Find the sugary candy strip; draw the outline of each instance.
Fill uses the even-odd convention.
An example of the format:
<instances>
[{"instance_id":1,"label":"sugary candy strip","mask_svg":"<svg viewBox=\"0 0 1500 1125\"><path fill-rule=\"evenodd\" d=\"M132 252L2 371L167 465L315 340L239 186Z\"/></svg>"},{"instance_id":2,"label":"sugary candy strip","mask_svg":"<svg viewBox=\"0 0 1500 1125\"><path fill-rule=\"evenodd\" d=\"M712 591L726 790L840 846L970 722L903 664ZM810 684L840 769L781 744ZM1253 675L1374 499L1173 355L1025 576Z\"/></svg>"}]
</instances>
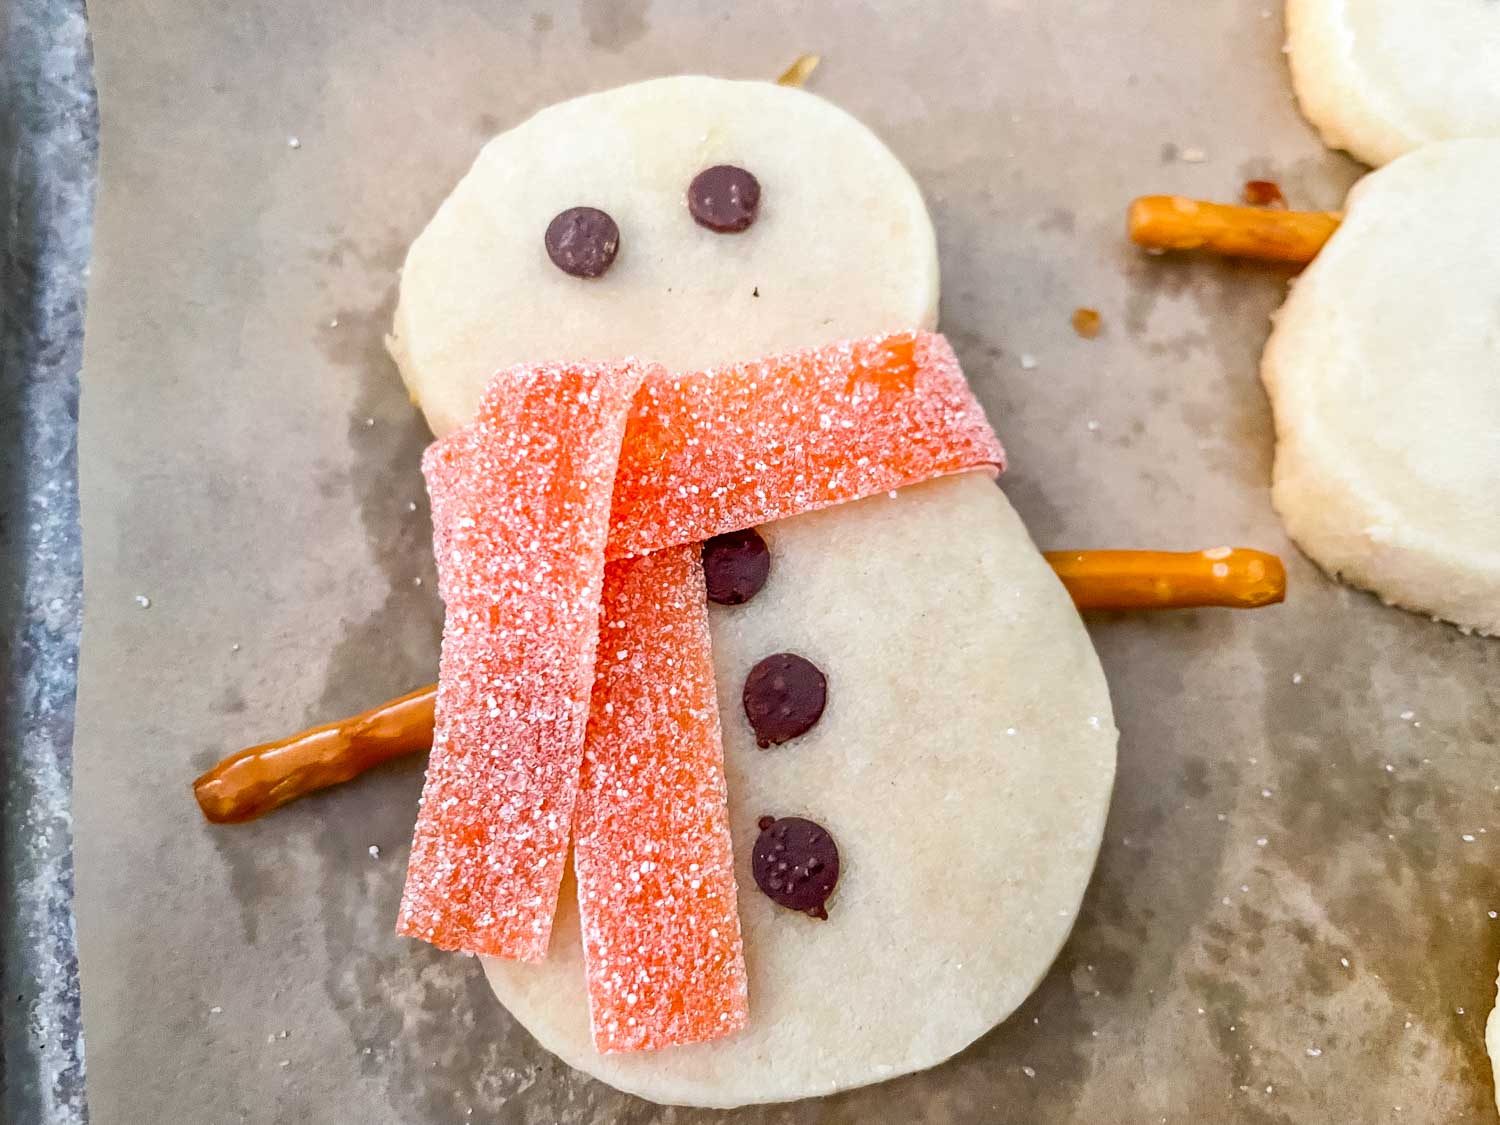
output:
<instances>
[{"instance_id":1,"label":"sugary candy strip","mask_svg":"<svg viewBox=\"0 0 1500 1125\"><path fill-rule=\"evenodd\" d=\"M815 348L693 374L654 373L647 378L633 408L616 480L608 557L628 557L737 530L981 466L1003 468L1004 454L944 337L928 332L904 332Z\"/></svg>"},{"instance_id":2,"label":"sugary candy strip","mask_svg":"<svg viewBox=\"0 0 1500 1125\"><path fill-rule=\"evenodd\" d=\"M629 363L565 364L511 369L495 377L474 422L430 446L422 462L431 498L440 592L446 607L434 734L397 931L444 948L537 962L546 952L569 840L592 682L598 616L612 488L628 411L645 373L642 365Z\"/></svg>"},{"instance_id":3,"label":"sugary candy strip","mask_svg":"<svg viewBox=\"0 0 1500 1125\"><path fill-rule=\"evenodd\" d=\"M690 544L717 534L981 465L999 465L1004 457L944 340L927 334L902 334L807 351L694 375L648 374L632 412L616 483L606 595L585 775L575 828L575 852L594 1038L601 1051L648 1049L701 1041L731 1032L745 1020L743 967L734 912L733 864L724 811L722 763L702 573Z\"/></svg>"},{"instance_id":4,"label":"sugary candy strip","mask_svg":"<svg viewBox=\"0 0 1500 1125\"><path fill-rule=\"evenodd\" d=\"M701 376L673 377L651 368L652 396L642 395L628 440L629 484L613 508L618 527L609 544L610 556L624 556L711 535L797 513L800 504L819 506L974 465L998 462L1003 455L988 430L942 338L920 333L903 333L728 368ZM246 819L366 768L364 748L384 757L426 747L427 703L395 714L395 730L384 709L238 753L198 778L194 789L206 816L217 821ZM824 487L808 480L808 435L826 452L830 443L849 450L856 477L841 472ZM892 415L879 425L880 439L871 441L862 427L882 413ZM737 412L749 411L743 422L727 416L731 399ZM931 438L949 425L951 446ZM762 451L749 447L755 435L768 442ZM810 370L782 378L800 363ZM707 415L703 434L693 416ZM721 441L732 459L720 462ZM497 497L507 492L502 482L494 482ZM668 460L652 464L659 451ZM722 410L711 409L722 394Z\"/></svg>"},{"instance_id":5,"label":"sugary candy strip","mask_svg":"<svg viewBox=\"0 0 1500 1125\"><path fill-rule=\"evenodd\" d=\"M595 678L576 815L574 857L594 1043L601 1052L653 1049L719 1038L743 1027L747 1018L747 986L739 923L703 571L695 543L611 563L606 567Z\"/></svg>"}]
</instances>

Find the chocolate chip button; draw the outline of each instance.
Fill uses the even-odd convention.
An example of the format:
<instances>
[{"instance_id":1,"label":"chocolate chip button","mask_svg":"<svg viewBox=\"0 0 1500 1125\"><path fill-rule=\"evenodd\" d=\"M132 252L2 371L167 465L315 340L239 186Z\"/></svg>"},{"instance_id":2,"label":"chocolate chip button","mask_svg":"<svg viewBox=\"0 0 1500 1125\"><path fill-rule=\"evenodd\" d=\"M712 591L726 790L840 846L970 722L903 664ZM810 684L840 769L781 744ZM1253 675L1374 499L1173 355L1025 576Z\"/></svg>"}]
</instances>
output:
<instances>
[{"instance_id":1,"label":"chocolate chip button","mask_svg":"<svg viewBox=\"0 0 1500 1125\"><path fill-rule=\"evenodd\" d=\"M753 223L757 216L761 189L756 177L743 168L730 165L718 165L700 172L690 183L687 196L689 209L695 221L705 228L721 233L733 233L743 231Z\"/></svg>"},{"instance_id":2,"label":"chocolate chip button","mask_svg":"<svg viewBox=\"0 0 1500 1125\"><path fill-rule=\"evenodd\" d=\"M702 557L709 600L722 605L738 605L746 603L762 589L769 575L770 557L768 546L754 528L714 536L703 544Z\"/></svg>"},{"instance_id":3,"label":"chocolate chip button","mask_svg":"<svg viewBox=\"0 0 1500 1125\"><path fill-rule=\"evenodd\" d=\"M754 666L747 677L743 689L743 707L762 749L783 743L805 732L817 723L825 708L827 689L826 677L813 663L793 653L781 653L767 657Z\"/></svg>"},{"instance_id":4,"label":"chocolate chip button","mask_svg":"<svg viewBox=\"0 0 1500 1125\"><path fill-rule=\"evenodd\" d=\"M756 884L763 893L779 905L824 920L828 917L826 904L838 881L840 866L838 849L828 831L815 822L799 817L772 818L763 816L757 823L761 830L752 850L752 871Z\"/></svg>"},{"instance_id":5,"label":"chocolate chip button","mask_svg":"<svg viewBox=\"0 0 1500 1125\"><path fill-rule=\"evenodd\" d=\"M581 206L569 208L558 214L548 225L544 239L546 250L553 263L567 274L581 278L596 278L602 276L611 266L618 252L620 239L619 228L610 215L596 208Z\"/></svg>"}]
</instances>

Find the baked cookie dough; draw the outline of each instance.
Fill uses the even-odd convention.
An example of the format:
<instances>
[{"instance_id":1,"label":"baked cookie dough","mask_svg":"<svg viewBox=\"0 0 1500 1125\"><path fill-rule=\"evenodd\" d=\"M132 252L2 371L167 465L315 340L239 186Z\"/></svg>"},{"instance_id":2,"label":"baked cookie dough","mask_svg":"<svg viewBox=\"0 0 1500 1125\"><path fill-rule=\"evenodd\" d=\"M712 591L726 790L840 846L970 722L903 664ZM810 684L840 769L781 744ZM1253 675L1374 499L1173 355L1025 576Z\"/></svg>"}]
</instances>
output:
<instances>
[{"instance_id":1,"label":"baked cookie dough","mask_svg":"<svg viewBox=\"0 0 1500 1125\"><path fill-rule=\"evenodd\" d=\"M498 997L541 1043L578 1069L654 1101L721 1107L826 1094L924 1068L951 1056L1010 1014L1043 976L1073 924L1098 851L1112 786L1117 738L1104 677L1073 605L989 475L973 472L762 526L770 555L764 587L710 613L749 990L749 1027L726 1040L648 1052L601 1055L592 1045L574 889L565 885L548 955L541 965L485 959L485 970ZM900 163L862 124L810 94L771 85L693 77L651 81L561 104L493 141L412 249L402 283L392 350L436 433L465 421L491 371L517 362L636 354L682 369L934 322L938 284L934 232L919 193ZM761 817L806 817L836 840L841 870L823 921L778 905L758 889L750 866ZM826 675L826 707L802 733L760 750L740 700L750 670L769 656L800 655ZM695 203L688 188L704 170L727 165L753 175L760 194L752 201L745 178L719 173Z\"/></svg>"},{"instance_id":2,"label":"baked cookie dough","mask_svg":"<svg viewBox=\"0 0 1500 1125\"><path fill-rule=\"evenodd\" d=\"M1496 185L1500 183L1500 140L1468 140L1427 146L1366 177L1351 191L1345 221L1296 285L1280 311L1262 362L1262 375L1273 405L1277 437L1272 500L1293 539L1328 572L1375 592L1388 602L1489 634L1500 632L1500 522L1494 518L1494 498L1500 494L1500 261L1493 219Z\"/></svg>"},{"instance_id":3,"label":"baked cookie dough","mask_svg":"<svg viewBox=\"0 0 1500 1125\"><path fill-rule=\"evenodd\" d=\"M606 359L638 354L674 369L693 369L902 328L934 326L937 317L938 269L935 236L920 193L906 169L872 132L844 111L805 91L759 82L679 77L644 82L559 103L491 141L408 252L389 346L413 395L439 437L471 415L491 374L506 363L543 358ZM580 279L553 264L543 238L555 217L574 206L604 211L618 228L618 250L603 276ZM760 184L758 218L742 232L722 233L701 225L688 209L688 189L700 172L726 165L748 170Z\"/></svg>"},{"instance_id":4,"label":"baked cookie dough","mask_svg":"<svg viewBox=\"0 0 1500 1125\"><path fill-rule=\"evenodd\" d=\"M1287 44L1294 87L1303 112L1330 146L1343 149L1377 167L1426 143L1461 138L1500 137L1500 3L1483 0L1287 0Z\"/></svg>"}]
</instances>

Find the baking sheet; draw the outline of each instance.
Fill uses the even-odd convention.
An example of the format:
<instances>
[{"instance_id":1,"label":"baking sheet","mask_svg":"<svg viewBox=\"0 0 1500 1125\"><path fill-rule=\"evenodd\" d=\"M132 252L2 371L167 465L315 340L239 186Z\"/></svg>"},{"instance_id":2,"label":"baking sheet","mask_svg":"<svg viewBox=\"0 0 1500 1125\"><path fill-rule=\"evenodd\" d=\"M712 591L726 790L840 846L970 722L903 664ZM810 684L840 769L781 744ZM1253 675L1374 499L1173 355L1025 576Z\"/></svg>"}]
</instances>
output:
<instances>
[{"instance_id":1,"label":"baking sheet","mask_svg":"<svg viewBox=\"0 0 1500 1125\"><path fill-rule=\"evenodd\" d=\"M74 919L70 808L71 754L82 591L82 567L78 515L76 425L83 328L83 275L88 259L97 133L88 34L82 0L12 0L0 14L0 390L0 629L0 938L0 1121L76 1125L86 1121Z\"/></svg>"},{"instance_id":2,"label":"baking sheet","mask_svg":"<svg viewBox=\"0 0 1500 1125\"><path fill-rule=\"evenodd\" d=\"M1279 179L1295 206L1337 206L1357 167L1322 149L1290 104L1278 13L1236 0L1202 3L730 4L592 0L546 5L268 0L232 5L108 1L93 5L103 142L80 439L87 599L76 755L78 901L90 1099L95 1122L820 1121L1486 1121L1493 1112L1482 1035L1500 943L1494 865L1500 647L1332 586L1285 543L1267 499L1271 430L1255 362L1287 275L1263 267L1143 257L1124 243L1124 203L1149 190L1232 198L1246 177ZM666 72L772 77L804 50L826 56L813 87L873 125L910 166L931 202L944 262L943 322L1013 458L1005 486L1043 547L1257 545L1287 554L1293 594L1279 610L1100 617L1091 622L1123 728L1119 780L1102 857L1073 937L1039 992L1003 1027L935 1071L820 1101L718 1114L652 1107L571 1072L538 1047L491 998L476 964L391 934L421 770L401 765L242 827L203 824L187 791L195 773L237 746L357 709L433 678L439 625L418 456L427 436L381 347L403 251L487 136L557 98ZM1105 334L1083 342L1067 324L1080 304L1103 311Z\"/></svg>"}]
</instances>

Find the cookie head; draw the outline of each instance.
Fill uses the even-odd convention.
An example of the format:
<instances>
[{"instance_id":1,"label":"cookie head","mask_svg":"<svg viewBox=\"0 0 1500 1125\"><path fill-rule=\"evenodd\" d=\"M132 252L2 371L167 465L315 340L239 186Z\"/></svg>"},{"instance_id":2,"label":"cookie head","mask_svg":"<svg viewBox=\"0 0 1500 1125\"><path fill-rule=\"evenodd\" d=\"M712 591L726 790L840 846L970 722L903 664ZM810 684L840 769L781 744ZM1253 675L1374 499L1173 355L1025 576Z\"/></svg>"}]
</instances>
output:
<instances>
[{"instance_id":1,"label":"cookie head","mask_svg":"<svg viewBox=\"0 0 1500 1125\"><path fill-rule=\"evenodd\" d=\"M769 83L686 77L647 82L559 103L492 141L411 248L403 273L391 347L408 387L439 435L469 418L490 374L510 364L552 359L601 359L635 355L686 370L891 330L935 325L938 289L935 236L919 191L904 167L866 125L814 94Z\"/></svg>"}]
</instances>

